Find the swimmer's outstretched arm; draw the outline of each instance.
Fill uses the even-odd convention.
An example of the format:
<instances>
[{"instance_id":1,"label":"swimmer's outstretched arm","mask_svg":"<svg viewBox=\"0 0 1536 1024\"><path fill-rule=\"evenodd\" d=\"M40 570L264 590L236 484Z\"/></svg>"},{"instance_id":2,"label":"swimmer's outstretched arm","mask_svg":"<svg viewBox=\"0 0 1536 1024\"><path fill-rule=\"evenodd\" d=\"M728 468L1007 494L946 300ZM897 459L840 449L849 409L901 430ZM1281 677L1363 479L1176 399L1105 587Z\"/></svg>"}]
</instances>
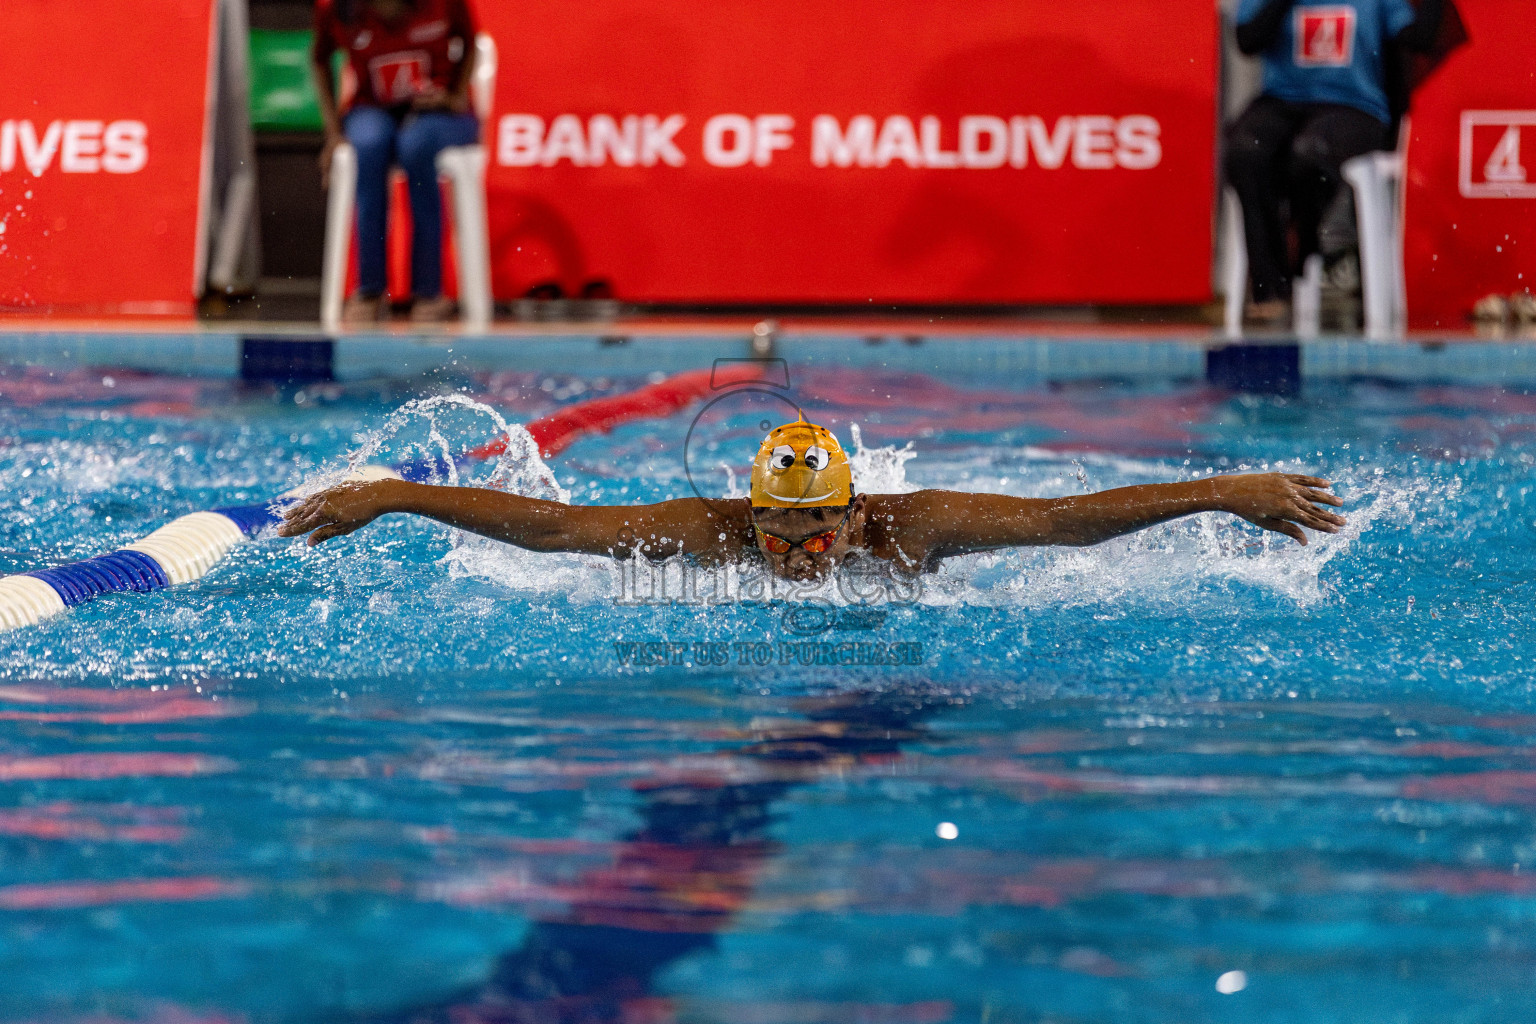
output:
<instances>
[{"instance_id":1,"label":"swimmer's outstretched arm","mask_svg":"<svg viewBox=\"0 0 1536 1024\"><path fill-rule=\"evenodd\" d=\"M1319 506L1341 506L1343 501L1328 491L1332 483L1317 477L1293 474L1265 473L1218 476L1187 482L1131 486L1085 495L1051 499L1027 499L1001 495L933 491L921 492L938 505L925 517L932 523L947 524L933 535L930 549L939 557L1016 546L1039 545L1090 545L1172 519L1204 512L1225 512L1307 544L1306 528L1332 534L1345 524L1345 518Z\"/></svg>"},{"instance_id":2,"label":"swimmer's outstretched arm","mask_svg":"<svg viewBox=\"0 0 1536 1024\"><path fill-rule=\"evenodd\" d=\"M287 511L277 533L286 537L307 534L310 546L351 533L386 513L406 513L424 516L452 526L534 551L601 554L624 558L636 551L652 559L681 554L722 557L741 544L745 512L734 522L696 498L681 499L643 506L574 506L482 488L434 486L395 480L339 485L308 497ZM738 502L722 501L714 503L727 515Z\"/></svg>"}]
</instances>

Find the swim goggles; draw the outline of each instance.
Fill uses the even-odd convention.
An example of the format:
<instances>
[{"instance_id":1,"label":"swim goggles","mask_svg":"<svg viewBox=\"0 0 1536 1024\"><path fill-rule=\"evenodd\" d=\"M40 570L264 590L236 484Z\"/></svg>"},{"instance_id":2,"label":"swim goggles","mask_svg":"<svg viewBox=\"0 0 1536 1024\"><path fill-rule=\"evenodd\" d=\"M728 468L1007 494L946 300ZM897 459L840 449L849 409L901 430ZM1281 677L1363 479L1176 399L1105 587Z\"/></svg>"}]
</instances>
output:
<instances>
[{"instance_id":1,"label":"swim goggles","mask_svg":"<svg viewBox=\"0 0 1536 1024\"><path fill-rule=\"evenodd\" d=\"M753 526L758 535L763 539L764 547L772 554L786 554L798 546L809 553L815 554L824 552L835 544L838 534L851 511L851 506L830 530L807 537L797 542L788 540L769 533L763 530L754 517Z\"/></svg>"}]
</instances>

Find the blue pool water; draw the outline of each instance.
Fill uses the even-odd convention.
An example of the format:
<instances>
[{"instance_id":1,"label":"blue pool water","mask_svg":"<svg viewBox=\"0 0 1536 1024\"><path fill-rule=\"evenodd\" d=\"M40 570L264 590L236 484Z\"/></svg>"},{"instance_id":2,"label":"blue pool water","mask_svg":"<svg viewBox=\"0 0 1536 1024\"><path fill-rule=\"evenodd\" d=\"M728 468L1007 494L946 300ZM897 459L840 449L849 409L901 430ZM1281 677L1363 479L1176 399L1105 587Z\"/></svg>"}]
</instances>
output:
<instances>
[{"instance_id":1,"label":"blue pool water","mask_svg":"<svg viewBox=\"0 0 1536 1024\"><path fill-rule=\"evenodd\" d=\"M1407 350L1391 369L1366 347L1305 353L1300 395L1237 395L1205 385L1196 347L795 344L783 346L795 398L852 446L862 488L953 487L1042 496L1254 467L1315 471L1336 480L1351 526L1304 549L1221 516L1186 520L1088 550L1025 551L956 560L916 589L851 603L843 593L773 594L751 568L714 577L517 551L397 517L315 550L272 538L239 547L204 580L160 593L106 597L0 644L0 1020L661 1022L1528 1021L1536 1010L1536 691L1532 691L1536 401L1521 353L1472 346L1446 355ZM384 341L351 355L344 381L297 387L239 383L212 343L157 364L147 341L11 347L0 380L0 572L20 571L105 553L192 509L253 502L333 476L352 452L382 463L485 442L498 428L738 352L739 342L562 343L441 350ZM467 480L591 502L635 502L740 488L766 413L760 396L588 436L550 460L466 465ZM900 654L879 665L815 664L840 642Z\"/></svg>"}]
</instances>

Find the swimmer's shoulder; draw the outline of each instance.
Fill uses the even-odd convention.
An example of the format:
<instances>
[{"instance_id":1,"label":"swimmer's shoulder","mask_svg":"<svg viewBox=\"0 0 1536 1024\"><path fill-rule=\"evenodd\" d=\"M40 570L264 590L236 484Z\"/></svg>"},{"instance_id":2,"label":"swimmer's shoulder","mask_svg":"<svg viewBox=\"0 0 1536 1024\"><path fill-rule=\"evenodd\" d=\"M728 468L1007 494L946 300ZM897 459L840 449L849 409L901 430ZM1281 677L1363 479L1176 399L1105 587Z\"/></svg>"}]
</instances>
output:
<instances>
[{"instance_id":1,"label":"swimmer's shoulder","mask_svg":"<svg viewBox=\"0 0 1536 1024\"><path fill-rule=\"evenodd\" d=\"M756 554L757 550L751 526L750 500L746 498L705 500L695 496L694 514L701 516L701 524L695 533L695 541L685 553L692 559L703 564L711 564L740 558L745 554Z\"/></svg>"},{"instance_id":2,"label":"swimmer's shoulder","mask_svg":"<svg viewBox=\"0 0 1536 1024\"><path fill-rule=\"evenodd\" d=\"M632 515L639 518L686 523L730 523L750 527L750 507L748 498L706 498L695 496L669 499L650 504L579 506L610 511L619 515Z\"/></svg>"},{"instance_id":3,"label":"swimmer's shoulder","mask_svg":"<svg viewBox=\"0 0 1536 1024\"><path fill-rule=\"evenodd\" d=\"M707 561L722 558L736 558L746 549L756 550L751 527L750 499L744 498L705 498L693 496L667 503L678 518L685 539L684 554Z\"/></svg>"},{"instance_id":4,"label":"swimmer's shoulder","mask_svg":"<svg viewBox=\"0 0 1536 1024\"><path fill-rule=\"evenodd\" d=\"M870 493L866 495L866 518L872 520L877 518L900 530L924 526L934 516L948 514L952 500L963 497L963 492L934 489L923 489L915 491L900 493Z\"/></svg>"},{"instance_id":5,"label":"swimmer's shoulder","mask_svg":"<svg viewBox=\"0 0 1536 1024\"><path fill-rule=\"evenodd\" d=\"M959 492L924 489L912 492L866 495L865 524L865 543L871 554L914 572L930 571L943 537L947 535L946 517L951 514L948 501Z\"/></svg>"}]
</instances>

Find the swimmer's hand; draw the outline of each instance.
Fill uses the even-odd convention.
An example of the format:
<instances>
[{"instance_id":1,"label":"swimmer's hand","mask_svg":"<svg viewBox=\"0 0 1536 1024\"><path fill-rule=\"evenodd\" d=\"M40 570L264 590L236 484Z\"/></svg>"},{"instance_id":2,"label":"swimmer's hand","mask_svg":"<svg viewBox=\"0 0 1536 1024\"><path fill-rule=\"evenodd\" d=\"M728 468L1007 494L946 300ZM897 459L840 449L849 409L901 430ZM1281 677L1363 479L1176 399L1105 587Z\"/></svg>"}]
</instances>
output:
<instances>
[{"instance_id":1,"label":"swimmer's hand","mask_svg":"<svg viewBox=\"0 0 1536 1024\"><path fill-rule=\"evenodd\" d=\"M1343 506L1342 500L1330 492L1331 482L1314 476L1276 473L1261 473L1211 477L1208 482L1215 488L1215 508L1238 516L1262 528L1291 537L1303 545L1309 543L1303 527L1327 533L1335 533L1348 522L1344 517L1319 506Z\"/></svg>"},{"instance_id":2,"label":"swimmer's hand","mask_svg":"<svg viewBox=\"0 0 1536 1024\"><path fill-rule=\"evenodd\" d=\"M391 486L398 482L385 480L356 483L344 483L309 496L286 511L277 531L280 536L298 536L308 532L307 545L314 546L332 538L347 535L361 528L392 509L388 499Z\"/></svg>"}]
</instances>

